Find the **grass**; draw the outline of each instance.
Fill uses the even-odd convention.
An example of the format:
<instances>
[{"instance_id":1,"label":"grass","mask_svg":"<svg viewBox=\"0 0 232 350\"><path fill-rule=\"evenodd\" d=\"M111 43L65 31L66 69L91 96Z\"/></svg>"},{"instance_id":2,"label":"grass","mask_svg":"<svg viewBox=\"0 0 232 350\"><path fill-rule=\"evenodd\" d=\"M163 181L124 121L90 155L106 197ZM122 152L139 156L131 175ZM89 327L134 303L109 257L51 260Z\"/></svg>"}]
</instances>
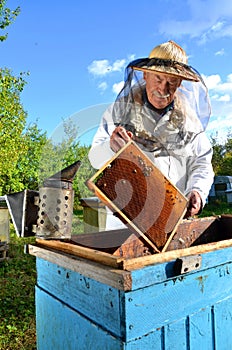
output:
<instances>
[{"instance_id":1,"label":"grass","mask_svg":"<svg viewBox=\"0 0 232 350\"><path fill-rule=\"evenodd\" d=\"M232 215L232 205L229 205L225 202L219 199L216 200L204 206L202 213L198 216L200 217L215 216L216 216L224 214L228 215Z\"/></svg>"},{"instance_id":2,"label":"grass","mask_svg":"<svg viewBox=\"0 0 232 350\"><path fill-rule=\"evenodd\" d=\"M1 282L0 295L0 350L31 350L36 349L35 312L35 306L34 289L36 281L36 277L35 258L31 256L24 254L24 243L32 243L35 241L34 237L30 238L18 238L13 229L11 229L8 259L0 263L0 278Z\"/></svg>"},{"instance_id":3,"label":"grass","mask_svg":"<svg viewBox=\"0 0 232 350\"><path fill-rule=\"evenodd\" d=\"M35 302L34 289L36 282L36 274L35 257L28 255L24 253L24 245L28 243L35 243L35 237L27 238L18 238L15 233L13 228L11 228L10 242L9 247L9 259L0 264L0 279L1 283L0 294L0 350L32 350L36 349L36 336L35 313ZM232 207L223 202L217 201L217 202L206 205L201 214L200 217L225 214L232 214ZM82 211L76 211L74 217L73 224L75 228L75 232L83 232L83 215Z\"/></svg>"}]
</instances>

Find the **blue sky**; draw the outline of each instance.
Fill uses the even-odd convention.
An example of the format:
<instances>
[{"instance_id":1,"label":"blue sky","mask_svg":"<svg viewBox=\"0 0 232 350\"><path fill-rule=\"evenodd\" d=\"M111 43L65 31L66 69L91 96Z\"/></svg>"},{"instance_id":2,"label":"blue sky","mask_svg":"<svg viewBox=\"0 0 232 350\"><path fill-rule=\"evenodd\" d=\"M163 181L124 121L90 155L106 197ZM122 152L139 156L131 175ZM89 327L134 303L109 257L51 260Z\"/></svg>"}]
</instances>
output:
<instances>
[{"instance_id":1,"label":"blue sky","mask_svg":"<svg viewBox=\"0 0 232 350\"><path fill-rule=\"evenodd\" d=\"M22 102L28 114L27 123L36 122L40 128L50 136L57 134L63 120L70 118L77 124L82 143L90 144L93 131L98 124L102 113L108 104L114 100L123 80L125 67L133 58L146 57L154 46L168 40L174 40L186 50L189 58L189 63L203 75L211 97L212 115L208 128L208 133L213 135L217 131L224 136L232 125L232 0L153 0L133 1L119 0L115 1L103 0L94 1L86 0L61 0L51 1L7 0L7 7L13 9L20 5L21 13L13 24L7 29L8 39L0 45L0 66L10 68L15 76L22 72L31 72L26 78L27 84L22 94Z\"/></svg>"}]
</instances>

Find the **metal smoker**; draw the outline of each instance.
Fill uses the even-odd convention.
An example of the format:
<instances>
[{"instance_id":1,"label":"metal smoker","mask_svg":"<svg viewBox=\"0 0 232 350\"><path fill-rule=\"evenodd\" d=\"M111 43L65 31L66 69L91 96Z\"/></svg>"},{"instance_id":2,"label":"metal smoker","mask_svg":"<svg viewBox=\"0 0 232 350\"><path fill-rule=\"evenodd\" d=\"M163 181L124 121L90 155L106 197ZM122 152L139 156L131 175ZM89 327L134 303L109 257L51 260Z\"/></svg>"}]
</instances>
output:
<instances>
[{"instance_id":1,"label":"metal smoker","mask_svg":"<svg viewBox=\"0 0 232 350\"><path fill-rule=\"evenodd\" d=\"M78 169L80 168L81 161L76 162L50 177L44 180L43 187L40 188L39 193L39 206L36 233L36 237L44 239L67 239L71 238L73 208L74 192L72 187L72 183Z\"/></svg>"}]
</instances>

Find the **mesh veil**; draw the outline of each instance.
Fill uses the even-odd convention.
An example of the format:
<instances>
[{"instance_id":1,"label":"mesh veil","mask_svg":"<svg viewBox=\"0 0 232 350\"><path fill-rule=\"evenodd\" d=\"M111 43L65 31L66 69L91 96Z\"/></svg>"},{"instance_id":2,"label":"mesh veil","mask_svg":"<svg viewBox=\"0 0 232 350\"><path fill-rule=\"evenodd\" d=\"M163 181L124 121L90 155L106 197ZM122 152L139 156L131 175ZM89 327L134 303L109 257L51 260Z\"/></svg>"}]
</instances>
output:
<instances>
[{"instance_id":1,"label":"mesh veil","mask_svg":"<svg viewBox=\"0 0 232 350\"><path fill-rule=\"evenodd\" d=\"M169 105L161 119L156 109L149 103L146 93L146 84L143 75L143 70L138 70L133 68L133 62L127 66L125 73L125 80L124 85L120 93L119 93L113 106L113 118L114 124L123 126L134 134L134 139L143 150L152 152L156 155L178 153L186 152L186 145L190 143L198 134L204 131L208 123L211 111L207 89L199 73L195 71L192 67L184 65L197 77L198 81L183 80L179 88L177 89L173 103ZM138 59L135 63L139 63Z\"/></svg>"}]
</instances>

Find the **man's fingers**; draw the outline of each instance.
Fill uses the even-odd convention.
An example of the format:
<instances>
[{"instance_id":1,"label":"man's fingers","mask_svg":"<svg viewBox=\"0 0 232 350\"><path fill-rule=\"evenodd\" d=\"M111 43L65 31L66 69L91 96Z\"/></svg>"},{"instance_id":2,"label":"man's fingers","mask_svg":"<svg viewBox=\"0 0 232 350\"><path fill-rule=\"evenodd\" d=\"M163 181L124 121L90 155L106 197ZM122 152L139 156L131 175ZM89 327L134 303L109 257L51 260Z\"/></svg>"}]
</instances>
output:
<instances>
[{"instance_id":1,"label":"man's fingers","mask_svg":"<svg viewBox=\"0 0 232 350\"><path fill-rule=\"evenodd\" d=\"M121 126L117 126L119 127L116 127L112 134L110 138L110 145L111 149L115 152L118 152L126 143L130 141L133 135L130 131L126 131L126 129Z\"/></svg>"},{"instance_id":2,"label":"man's fingers","mask_svg":"<svg viewBox=\"0 0 232 350\"><path fill-rule=\"evenodd\" d=\"M189 201L187 211L185 217L185 218L196 215L199 213L202 207L202 202L201 197L197 191L193 191L188 195Z\"/></svg>"},{"instance_id":3,"label":"man's fingers","mask_svg":"<svg viewBox=\"0 0 232 350\"><path fill-rule=\"evenodd\" d=\"M119 136L124 140L128 142L129 140L130 142L131 137L127 134L130 132L127 132L125 128L120 126L118 127L114 130L113 134L115 134L115 137Z\"/></svg>"}]
</instances>

